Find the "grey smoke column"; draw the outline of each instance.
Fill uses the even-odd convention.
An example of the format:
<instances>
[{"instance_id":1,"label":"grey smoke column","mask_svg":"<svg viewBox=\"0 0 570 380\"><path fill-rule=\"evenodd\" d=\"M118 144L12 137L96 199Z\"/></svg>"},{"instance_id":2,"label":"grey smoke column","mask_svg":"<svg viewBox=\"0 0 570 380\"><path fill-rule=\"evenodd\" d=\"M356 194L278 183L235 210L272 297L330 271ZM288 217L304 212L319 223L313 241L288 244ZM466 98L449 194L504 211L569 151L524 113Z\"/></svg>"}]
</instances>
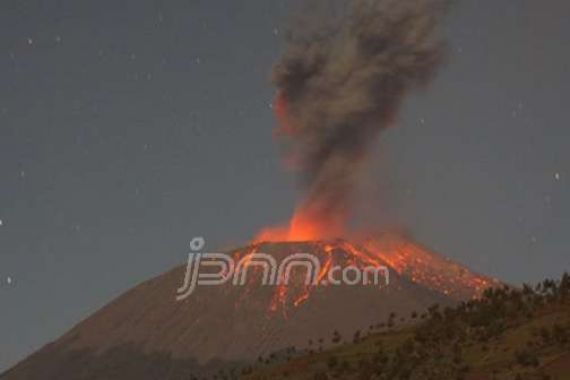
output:
<instances>
[{"instance_id":1,"label":"grey smoke column","mask_svg":"<svg viewBox=\"0 0 570 380\"><path fill-rule=\"evenodd\" d=\"M277 102L278 111L292 144L295 163L301 174L307 194L301 207L308 217L328 221L333 225L343 225L350 213L350 199L360 164L367 157L367 148L380 131L388 127L393 122L405 95L416 87L426 84L432 77L442 60L444 48L439 28L448 3L440 0L354 0L348 5L345 16L335 23L325 19L326 28L293 28L288 35L286 52L273 69L273 80L279 90Z\"/></svg>"}]
</instances>

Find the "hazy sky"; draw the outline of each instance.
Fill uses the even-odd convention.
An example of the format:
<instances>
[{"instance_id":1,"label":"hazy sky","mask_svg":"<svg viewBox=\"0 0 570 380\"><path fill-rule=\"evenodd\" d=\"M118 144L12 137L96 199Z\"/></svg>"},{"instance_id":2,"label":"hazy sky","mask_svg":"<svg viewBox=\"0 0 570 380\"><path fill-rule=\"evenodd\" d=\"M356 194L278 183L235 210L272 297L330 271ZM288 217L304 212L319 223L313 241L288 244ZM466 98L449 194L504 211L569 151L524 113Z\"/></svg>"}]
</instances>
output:
<instances>
[{"instance_id":1,"label":"hazy sky","mask_svg":"<svg viewBox=\"0 0 570 380\"><path fill-rule=\"evenodd\" d=\"M60 334L128 288L185 261L188 242L195 235L205 236L211 249L243 243L261 227L288 219L297 194L292 177L282 169L279 148L272 139L273 118L270 106L274 91L268 80L270 68L282 48L281 38L291 1L261 0L96 0L3 0L0 6L0 368L6 368ZM377 211L409 229L417 240L476 270L512 282L535 281L570 269L569 239L570 211L570 133L568 127L570 4L567 0L462 1L449 17L450 58L432 87L408 101L398 126L381 137L370 176L384 194Z\"/></svg>"}]
</instances>

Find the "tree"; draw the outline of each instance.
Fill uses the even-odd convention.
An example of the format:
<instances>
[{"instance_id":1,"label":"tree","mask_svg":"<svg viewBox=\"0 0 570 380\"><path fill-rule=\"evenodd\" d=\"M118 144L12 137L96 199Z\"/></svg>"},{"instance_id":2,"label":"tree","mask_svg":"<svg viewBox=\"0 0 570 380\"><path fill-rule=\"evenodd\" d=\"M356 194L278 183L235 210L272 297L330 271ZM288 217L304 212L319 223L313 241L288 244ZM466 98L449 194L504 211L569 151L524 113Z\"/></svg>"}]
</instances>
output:
<instances>
[{"instance_id":1,"label":"tree","mask_svg":"<svg viewBox=\"0 0 570 380\"><path fill-rule=\"evenodd\" d=\"M342 338L340 334L336 329L333 333L332 342L332 343L336 344L340 342Z\"/></svg>"},{"instance_id":2,"label":"tree","mask_svg":"<svg viewBox=\"0 0 570 380\"><path fill-rule=\"evenodd\" d=\"M337 367L338 365L338 359L336 356L332 355L328 358L327 365L329 369L333 369Z\"/></svg>"}]
</instances>

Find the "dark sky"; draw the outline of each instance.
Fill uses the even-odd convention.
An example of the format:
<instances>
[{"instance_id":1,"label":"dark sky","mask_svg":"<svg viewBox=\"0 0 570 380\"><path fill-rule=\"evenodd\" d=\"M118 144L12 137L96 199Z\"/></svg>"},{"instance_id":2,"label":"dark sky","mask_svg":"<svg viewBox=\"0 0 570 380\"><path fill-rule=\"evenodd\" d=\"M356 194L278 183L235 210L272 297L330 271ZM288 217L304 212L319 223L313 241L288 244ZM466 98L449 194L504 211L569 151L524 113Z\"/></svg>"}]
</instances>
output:
<instances>
[{"instance_id":1,"label":"dark sky","mask_svg":"<svg viewBox=\"0 0 570 380\"><path fill-rule=\"evenodd\" d=\"M292 1L260 0L129 0L1 0L0 15L0 369L9 366L62 333L129 287L184 262L189 240L196 235L205 236L211 249L243 243L261 227L287 219L297 197L293 180L282 168L279 150L272 137L274 122L270 105L274 91L268 80L271 67L283 47L281 39ZM463 1L450 14L447 29L452 54L432 87L407 102L398 127L387 131L377 145L371 177L383 190L385 207L377 209L410 230L417 240L476 270L515 283L538 280L570 269L569 241L570 209L570 133L568 127L570 4L567 0Z\"/></svg>"}]
</instances>

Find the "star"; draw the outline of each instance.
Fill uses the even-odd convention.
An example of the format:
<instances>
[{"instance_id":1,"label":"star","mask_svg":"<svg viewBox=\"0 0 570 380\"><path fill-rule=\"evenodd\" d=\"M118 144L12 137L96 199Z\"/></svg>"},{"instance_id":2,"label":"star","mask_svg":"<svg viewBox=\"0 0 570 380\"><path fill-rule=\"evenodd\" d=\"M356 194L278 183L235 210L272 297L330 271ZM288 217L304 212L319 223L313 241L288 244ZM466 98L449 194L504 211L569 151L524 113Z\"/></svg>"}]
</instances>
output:
<instances>
[{"instance_id":1,"label":"star","mask_svg":"<svg viewBox=\"0 0 570 380\"><path fill-rule=\"evenodd\" d=\"M4 222L3 224L3 220L0 219L0 227L3 226Z\"/></svg>"}]
</instances>

